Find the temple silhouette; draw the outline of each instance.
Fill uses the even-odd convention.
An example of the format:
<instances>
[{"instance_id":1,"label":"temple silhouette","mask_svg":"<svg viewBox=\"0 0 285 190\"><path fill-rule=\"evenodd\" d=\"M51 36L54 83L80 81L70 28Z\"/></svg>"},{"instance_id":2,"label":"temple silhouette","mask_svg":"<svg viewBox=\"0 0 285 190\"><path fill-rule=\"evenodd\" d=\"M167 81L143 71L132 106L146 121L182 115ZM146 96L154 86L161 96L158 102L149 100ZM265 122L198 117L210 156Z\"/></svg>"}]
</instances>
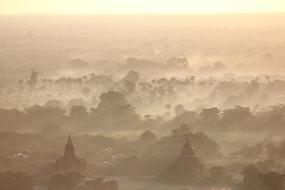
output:
<instances>
[{"instance_id":1,"label":"temple silhouette","mask_svg":"<svg viewBox=\"0 0 285 190\"><path fill-rule=\"evenodd\" d=\"M186 141L180 154L178 158L169 166L168 171L168 176L170 181L177 183L189 184L193 183L197 183L203 177L203 173L204 167L203 165L195 155L194 151L188 137L187 136Z\"/></svg>"},{"instance_id":2,"label":"temple silhouette","mask_svg":"<svg viewBox=\"0 0 285 190\"><path fill-rule=\"evenodd\" d=\"M68 140L65 146L64 154L56 161L55 165L56 173L63 173L74 172L78 173L83 174L85 173L86 165L86 161L83 159L79 158L76 156L74 147L71 136L69 134Z\"/></svg>"}]
</instances>

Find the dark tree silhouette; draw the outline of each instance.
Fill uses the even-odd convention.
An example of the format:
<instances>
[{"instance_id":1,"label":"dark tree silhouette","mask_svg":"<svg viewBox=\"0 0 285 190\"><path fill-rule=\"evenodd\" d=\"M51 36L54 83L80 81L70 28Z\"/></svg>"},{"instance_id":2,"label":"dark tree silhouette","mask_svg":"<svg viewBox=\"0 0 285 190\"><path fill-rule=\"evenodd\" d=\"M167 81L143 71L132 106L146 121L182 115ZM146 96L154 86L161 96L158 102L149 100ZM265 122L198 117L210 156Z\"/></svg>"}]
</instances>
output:
<instances>
[{"instance_id":1,"label":"dark tree silhouette","mask_svg":"<svg viewBox=\"0 0 285 190\"><path fill-rule=\"evenodd\" d=\"M21 172L16 172L8 171L0 175L0 189L3 190L33 190L34 183L33 182L32 178L26 174Z\"/></svg>"}]
</instances>

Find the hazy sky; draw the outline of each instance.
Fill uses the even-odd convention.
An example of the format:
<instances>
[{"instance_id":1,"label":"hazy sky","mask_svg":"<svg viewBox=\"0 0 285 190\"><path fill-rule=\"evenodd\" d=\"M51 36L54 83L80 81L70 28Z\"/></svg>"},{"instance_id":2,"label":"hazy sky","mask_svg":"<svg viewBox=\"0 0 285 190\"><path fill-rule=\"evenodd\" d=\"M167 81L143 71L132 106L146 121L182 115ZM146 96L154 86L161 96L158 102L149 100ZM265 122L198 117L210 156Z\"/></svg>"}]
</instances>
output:
<instances>
[{"instance_id":1,"label":"hazy sky","mask_svg":"<svg viewBox=\"0 0 285 190\"><path fill-rule=\"evenodd\" d=\"M217 13L240 12L285 12L285 0L0 0L0 13L84 13L82 14L99 13Z\"/></svg>"}]
</instances>

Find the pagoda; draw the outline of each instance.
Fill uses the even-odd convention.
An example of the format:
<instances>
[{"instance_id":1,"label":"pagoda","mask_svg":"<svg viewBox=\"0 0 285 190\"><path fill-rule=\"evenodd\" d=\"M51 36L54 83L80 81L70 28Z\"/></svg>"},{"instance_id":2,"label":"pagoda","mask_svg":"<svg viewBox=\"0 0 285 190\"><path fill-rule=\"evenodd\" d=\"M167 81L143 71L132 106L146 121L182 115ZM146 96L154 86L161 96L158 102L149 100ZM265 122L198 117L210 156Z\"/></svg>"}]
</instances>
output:
<instances>
[{"instance_id":1,"label":"pagoda","mask_svg":"<svg viewBox=\"0 0 285 190\"><path fill-rule=\"evenodd\" d=\"M67 141L67 142L65 146L64 154L55 162L56 173L63 173L74 172L82 174L85 172L86 165L86 161L83 159L78 158L75 154L75 151L73 143L70 134Z\"/></svg>"},{"instance_id":2,"label":"pagoda","mask_svg":"<svg viewBox=\"0 0 285 190\"><path fill-rule=\"evenodd\" d=\"M197 183L203 176L203 171L204 167L203 165L195 155L194 151L192 147L188 137L187 137L186 141L181 152L179 156L170 166L168 170L168 176L171 181L178 183L186 184Z\"/></svg>"}]
</instances>

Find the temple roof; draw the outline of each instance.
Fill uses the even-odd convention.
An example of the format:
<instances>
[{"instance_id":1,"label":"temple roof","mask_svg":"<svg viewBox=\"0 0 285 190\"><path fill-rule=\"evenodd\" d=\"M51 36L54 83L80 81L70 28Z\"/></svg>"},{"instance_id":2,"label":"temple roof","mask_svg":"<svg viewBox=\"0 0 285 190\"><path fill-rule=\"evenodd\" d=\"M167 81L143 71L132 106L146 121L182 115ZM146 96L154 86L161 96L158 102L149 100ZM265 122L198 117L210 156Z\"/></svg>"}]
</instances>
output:
<instances>
[{"instance_id":1,"label":"temple roof","mask_svg":"<svg viewBox=\"0 0 285 190\"><path fill-rule=\"evenodd\" d=\"M65 146L64 158L65 157L75 156L74 148L73 143L71 137L71 135L69 135L68 140Z\"/></svg>"},{"instance_id":2,"label":"temple roof","mask_svg":"<svg viewBox=\"0 0 285 190\"><path fill-rule=\"evenodd\" d=\"M180 158L190 158L195 157L194 151L191 144L190 143L189 139L190 138L186 137L186 141L182 150L181 155L180 153Z\"/></svg>"}]
</instances>

